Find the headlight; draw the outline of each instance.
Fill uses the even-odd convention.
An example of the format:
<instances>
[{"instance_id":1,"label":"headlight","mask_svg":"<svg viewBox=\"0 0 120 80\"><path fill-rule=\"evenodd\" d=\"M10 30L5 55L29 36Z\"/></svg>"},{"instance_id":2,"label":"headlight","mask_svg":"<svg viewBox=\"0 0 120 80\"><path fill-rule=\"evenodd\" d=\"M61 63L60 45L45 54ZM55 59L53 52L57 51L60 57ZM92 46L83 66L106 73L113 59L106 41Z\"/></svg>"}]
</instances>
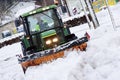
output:
<instances>
[{"instance_id":1,"label":"headlight","mask_svg":"<svg viewBox=\"0 0 120 80\"><path fill-rule=\"evenodd\" d=\"M55 38L51 41L56 42L58 41L58 38Z\"/></svg>"},{"instance_id":2,"label":"headlight","mask_svg":"<svg viewBox=\"0 0 120 80\"><path fill-rule=\"evenodd\" d=\"M52 41L51 40L47 40L46 43L48 45L52 43Z\"/></svg>"}]
</instances>

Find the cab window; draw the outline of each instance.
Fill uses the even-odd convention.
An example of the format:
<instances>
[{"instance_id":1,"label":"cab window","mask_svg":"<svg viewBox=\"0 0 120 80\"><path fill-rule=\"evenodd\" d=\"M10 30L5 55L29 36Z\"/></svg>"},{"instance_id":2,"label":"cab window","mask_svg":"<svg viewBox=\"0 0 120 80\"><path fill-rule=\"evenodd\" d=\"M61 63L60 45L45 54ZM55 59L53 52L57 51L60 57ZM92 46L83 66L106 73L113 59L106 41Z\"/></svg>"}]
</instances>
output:
<instances>
[{"instance_id":1,"label":"cab window","mask_svg":"<svg viewBox=\"0 0 120 80\"><path fill-rule=\"evenodd\" d=\"M29 26L30 32L41 31L42 31L52 28L60 26L60 24L58 18L55 14L54 10L47 10L49 11L45 11L34 15L29 16L27 20L28 20L28 24Z\"/></svg>"}]
</instances>

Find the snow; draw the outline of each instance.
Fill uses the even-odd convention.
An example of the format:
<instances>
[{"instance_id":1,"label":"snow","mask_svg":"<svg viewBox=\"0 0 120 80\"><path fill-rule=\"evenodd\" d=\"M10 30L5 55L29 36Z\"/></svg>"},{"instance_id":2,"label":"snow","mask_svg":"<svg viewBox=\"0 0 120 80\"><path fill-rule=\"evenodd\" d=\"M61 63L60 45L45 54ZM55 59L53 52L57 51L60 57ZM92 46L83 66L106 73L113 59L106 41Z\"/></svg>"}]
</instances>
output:
<instances>
[{"instance_id":1,"label":"snow","mask_svg":"<svg viewBox=\"0 0 120 80\"><path fill-rule=\"evenodd\" d=\"M30 6L28 7L27 7L23 9L21 9L18 11L17 12L15 15L16 18L20 17L19 16L32 10L35 9L35 6Z\"/></svg>"},{"instance_id":2,"label":"snow","mask_svg":"<svg viewBox=\"0 0 120 80\"><path fill-rule=\"evenodd\" d=\"M5 19L7 20L2 20L0 26L2 26L12 21L11 19Z\"/></svg>"},{"instance_id":3,"label":"snow","mask_svg":"<svg viewBox=\"0 0 120 80\"><path fill-rule=\"evenodd\" d=\"M20 32L22 33L13 34L12 36L5 37L7 38L0 39L0 43L5 42L3 41L8 41L15 38L19 37L24 35L24 32Z\"/></svg>"},{"instance_id":4,"label":"snow","mask_svg":"<svg viewBox=\"0 0 120 80\"><path fill-rule=\"evenodd\" d=\"M14 45L9 45L0 49L0 80L45 80L120 80L120 75L119 77L120 71L120 53L119 55L120 47L120 28L118 23L116 24L117 28L114 31L111 21L107 12L107 10L102 10L101 12L97 13L98 20L100 21L100 26L96 29L89 29L88 25L86 24L74 27L70 29L72 33L74 33L79 37L83 36L86 31L90 34L91 38L91 39L88 43L87 51L86 52L76 51L77 50L69 51L65 51L66 54L65 57L56 59L51 62L45 63L38 66L30 67L27 70L24 76L20 64L18 64L17 59L15 56L22 53L20 45L20 43L12 44ZM110 7L111 10L114 17L115 21L116 22L120 20L119 13L120 11L119 6L120 8L120 3L117 4L117 5Z\"/></svg>"},{"instance_id":5,"label":"snow","mask_svg":"<svg viewBox=\"0 0 120 80\"><path fill-rule=\"evenodd\" d=\"M18 63L16 55L22 53L21 50L20 43L15 43L17 44L9 45L0 49L0 80L24 80L24 75L22 71L21 65L19 64Z\"/></svg>"},{"instance_id":6,"label":"snow","mask_svg":"<svg viewBox=\"0 0 120 80\"><path fill-rule=\"evenodd\" d=\"M15 6L11 7L10 12L13 12L8 15L11 15L12 17L6 15L4 20L2 20L0 26L2 26L14 20L16 19L14 18L19 18L19 16L34 9L41 6L35 5L35 2L34 1L30 2L20 2L14 7Z\"/></svg>"}]
</instances>

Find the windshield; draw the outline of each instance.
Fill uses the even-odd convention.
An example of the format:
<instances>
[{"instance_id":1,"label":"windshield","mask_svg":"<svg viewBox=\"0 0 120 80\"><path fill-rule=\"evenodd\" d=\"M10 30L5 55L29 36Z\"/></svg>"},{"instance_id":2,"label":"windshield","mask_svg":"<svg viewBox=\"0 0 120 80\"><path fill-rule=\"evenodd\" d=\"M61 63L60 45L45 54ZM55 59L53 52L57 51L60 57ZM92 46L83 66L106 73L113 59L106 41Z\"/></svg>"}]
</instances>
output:
<instances>
[{"instance_id":1,"label":"windshield","mask_svg":"<svg viewBox=\"0 0 120 80\"><path fill-rule=\"evenodd\" d=\"M29 16L28 19L28 23L30 30L30 32L41 31L42 31L52 28L60 26L60 24L58 18L55 13L54 10L47 10L49 11L45 11L34 15Z\"/></svg>"}]
</instances>

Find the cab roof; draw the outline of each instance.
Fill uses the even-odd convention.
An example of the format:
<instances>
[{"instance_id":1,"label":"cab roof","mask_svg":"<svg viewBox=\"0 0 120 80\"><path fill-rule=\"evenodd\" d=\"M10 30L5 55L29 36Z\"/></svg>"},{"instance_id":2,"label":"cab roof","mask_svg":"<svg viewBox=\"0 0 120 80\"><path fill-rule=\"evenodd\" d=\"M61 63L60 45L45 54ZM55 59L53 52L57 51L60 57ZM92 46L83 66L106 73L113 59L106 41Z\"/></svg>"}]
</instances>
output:
<instances>
[{"instance_id":1,"label":"cab roof","mask_svg":"<svg viewBox=\"0 0 120 80\"><path fill-rule=\"evenodd\" d=\"M42 12L46 10L52 9L58 7L55 5L49 5L51 6L41 7L43 8L38 8L36 9L23 14L23 15L20 16L25 17L26 17L30 15Z\"/></svg>"}]
</instances>

